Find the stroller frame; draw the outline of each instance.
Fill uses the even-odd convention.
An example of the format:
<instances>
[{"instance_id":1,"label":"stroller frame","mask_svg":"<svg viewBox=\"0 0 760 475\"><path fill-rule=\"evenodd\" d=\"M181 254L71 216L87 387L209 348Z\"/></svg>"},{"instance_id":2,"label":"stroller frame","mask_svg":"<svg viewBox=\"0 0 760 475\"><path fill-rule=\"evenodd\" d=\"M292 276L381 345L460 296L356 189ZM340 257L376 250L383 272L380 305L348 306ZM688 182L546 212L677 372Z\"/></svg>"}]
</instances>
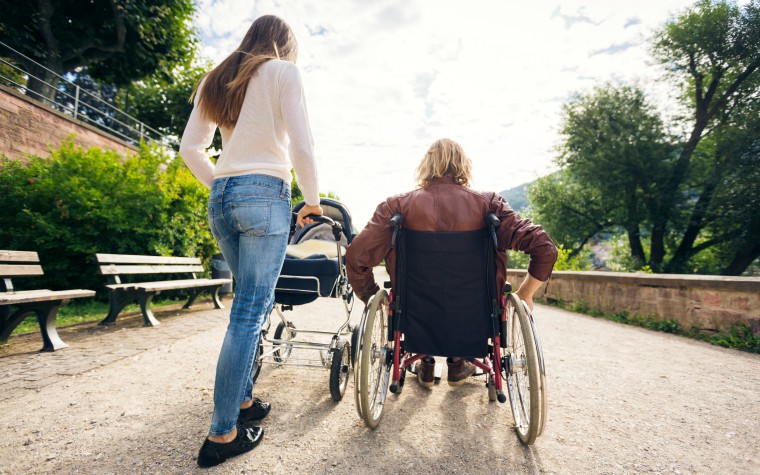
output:
<instances>
[{"instance_id":1,"label":"stroller frame","mask_svg":"<svg viewBox=\"0 0 760 475\"><path fill-rule=\"evenodd\" d=\"M308 215L313 221L330 226L336 242L338 267L338 275L328 296L342 299L346 316L345 320L336 331L296 328L292 321L287 319L285 312L293 310L295 304L284 304L276 302L262 329L257 357L257 368L254 378L258 377L262 365L292 366L330 369L329 383L331 396L336 401L340 401L345 393L351 361L351 349L350 336L354 329L350 322L355 299L346 274L341 236L344 232L350 241L352 231L350 221L346 223L347 229L339 222L327 216ZM325 296L327 289L323 289L319 278L314 276L292 275L281 273L278 280L277 292L284 292L289 294ZM300 288L281 286L282 279L313 284L313 288ZM302 336L330 337L328 342L309 341L295 336ZM324 206L342 206L336 201L323 197L319 203ZM275 331L270 338L270 333L275 314L278 318ZM294 215L303 206L302 202L294 207ZM292 222L290 235L293 236L296 222ZM293 350L299 350L297 357L293 355ZM310 356L302 356L303 352Z\"/></svg>"}]
</instances>

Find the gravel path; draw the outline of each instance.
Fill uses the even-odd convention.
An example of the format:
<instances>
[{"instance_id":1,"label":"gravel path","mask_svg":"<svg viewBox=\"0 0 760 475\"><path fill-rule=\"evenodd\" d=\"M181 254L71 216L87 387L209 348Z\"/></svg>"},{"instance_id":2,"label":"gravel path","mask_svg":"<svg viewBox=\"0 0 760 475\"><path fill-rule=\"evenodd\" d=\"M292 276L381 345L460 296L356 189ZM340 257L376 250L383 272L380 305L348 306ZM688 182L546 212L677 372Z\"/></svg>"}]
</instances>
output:
<instances>
[{"instance_id":1,"label":"gravel path","mask_svg":"<svg viewBox=\"0 0 760 475\"><path fill-rule=\"evenodd\" d=\"M265 440L257 449L205 473L317 474L524 473L760 473L760 357L670 335L653 332L539 305L536 314L546 357L549 409L546 431L530 449L521 445L513 431L509 406L489 402L481 379L474 378L459 389L441 383L428 392L409 379L402 396L389 396L381 425L374 431L365 428L354 408L352 377L344 400L336 404L330 399L327 370L265 366L257 383L257 393L275 406L265 423ZM195 456L210 423L215 362L224 332L226 310L209 310L158 315L162 326L142 329L129 322L108 330L79 326L76 338L65 329L61 335L72 347L51 355L19 352L37 344L38 335L14 339L0 360L0 429L0 474L55 473L196 473ZM321 299L290 313L297 327L335 329L344 314L339 300ZM41 384L10 384L20 365L26 365L26 380L47 368ZM67 365L79 358L80 371L47 374L60 356ZM121 349L93 366L95 347Z\"/></svg>"}]
</instances>

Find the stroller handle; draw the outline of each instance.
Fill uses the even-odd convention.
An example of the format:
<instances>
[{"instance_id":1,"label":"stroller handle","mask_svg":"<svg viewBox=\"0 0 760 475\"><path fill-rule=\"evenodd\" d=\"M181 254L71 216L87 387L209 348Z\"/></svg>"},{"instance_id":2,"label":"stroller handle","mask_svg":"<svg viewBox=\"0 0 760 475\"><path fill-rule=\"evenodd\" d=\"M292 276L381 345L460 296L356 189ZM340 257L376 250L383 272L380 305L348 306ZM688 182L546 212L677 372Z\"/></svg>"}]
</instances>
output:
<instances>
[{"instance_id":1,"label":"stroller handle","mask_svg":"<svg viewBox=\"0 0 760 475\"><path fill-rule=\"evenodd\" d=\"M341 224L336 222L332 219L326 216L320 215L310 214L305 217L311 219L316 222L330 225L331 226L336 226L341 227Z\"/></svg>"}]
</instances>

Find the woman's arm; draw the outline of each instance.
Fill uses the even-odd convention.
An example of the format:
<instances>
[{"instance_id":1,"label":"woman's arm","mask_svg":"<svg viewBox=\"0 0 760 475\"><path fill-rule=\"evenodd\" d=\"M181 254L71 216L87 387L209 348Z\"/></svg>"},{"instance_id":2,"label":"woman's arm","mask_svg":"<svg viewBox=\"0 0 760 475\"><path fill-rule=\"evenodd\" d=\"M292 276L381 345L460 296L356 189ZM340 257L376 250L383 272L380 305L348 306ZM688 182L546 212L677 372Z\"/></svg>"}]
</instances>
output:
<instances>
[{"instance_id":1,"label":"woman's arm","mask_svg":"<svg viewBox=\"0 0 760 475\"><path fill-rule=\"evenodd\" d=\"M202 114L198 104L199 95L202 93L202 87L205 80L202 80L194 99L194 106L182 137L179 151L180 155L197 179L210 190L214 178L213 174L214 170L214 165L206 153L206 149L211 145L216 129L216 124Z\"/></svg>"},{"instance_id":2,"label":"woman's arm","mask_svg":"<svg viewBox=\"0 0 760 475\"><path fill-rule=\"evenodd\" d=\"M314 144L309 124L305 98L300 73L295 64L286 62L281 72L280 98L283 117L290 141L289 152L295 173L297 182L303 194L306 205L313 206L319 206L318 179L314 153Z\"/></svg>"}]
</instances>

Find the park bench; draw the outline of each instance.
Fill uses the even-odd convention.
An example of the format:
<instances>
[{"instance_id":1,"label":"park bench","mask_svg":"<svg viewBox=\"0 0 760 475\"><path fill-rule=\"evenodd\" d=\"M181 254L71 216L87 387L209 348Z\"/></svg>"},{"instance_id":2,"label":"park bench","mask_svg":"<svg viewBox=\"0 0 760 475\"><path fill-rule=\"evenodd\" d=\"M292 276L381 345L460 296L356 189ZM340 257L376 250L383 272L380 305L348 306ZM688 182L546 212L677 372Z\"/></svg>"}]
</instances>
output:
<instances>
[{"instance_id":1,"label":"park bench","mask_svg":"<svg viewBox=\"0 0 760 475\"><path fill-rule=\"evenodd\" d=\"M219 297L219 291L221 287L232 282L232 279L223 278L219 279L198 278L195 273L204 271L200 258L190 257L172 257L141 255L109 254L96 254L100 274L106 277L109 294L109 313L100 323L105 325L114 323L118 315L127 304L136 301L140 306L145 326L154 326L160 323L155 317L150 308L150 304L153 297L163 291L183 289L189 289L189 297L183 308L189 308L194 302L198 295L205 291L210 292L215 308L219 309L224 308ZM170 273L174 277L180 276L186 278L169 280L122 283L120 276L156 276Z\"/></svg>"},{"instance_id":2,"label":"park bench","mask_svg":"<svg viewBox=\"0 0 760 475\"><path fill-rule=\"evenodd\" d=\"M43 275L44 271L39 264L39 258L37 252L0 250L0 341L6 342L13 331L24 319L27 315L35 314L38 320L43 342L43 347L41 351L53 351L67 347L58 334L55 324L56 316L59 308L75 298L91 297L95 295L95 291L79 289L75 290L55 291L44 289L15 291L12 283L11 278Z\"/></svg>"}]
</instances>

